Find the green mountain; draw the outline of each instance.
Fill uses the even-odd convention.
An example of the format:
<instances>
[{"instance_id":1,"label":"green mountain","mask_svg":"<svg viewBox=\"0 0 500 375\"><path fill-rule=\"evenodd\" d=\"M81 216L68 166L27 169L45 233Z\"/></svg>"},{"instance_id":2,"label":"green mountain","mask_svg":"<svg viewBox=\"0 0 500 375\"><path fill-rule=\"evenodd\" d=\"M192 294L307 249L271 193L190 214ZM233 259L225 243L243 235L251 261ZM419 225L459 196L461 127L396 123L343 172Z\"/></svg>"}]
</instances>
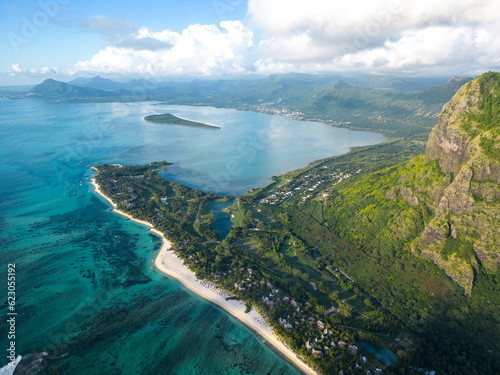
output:
<instances>
[{"instance_id":1,"label":"green mountain","mask_svg":"<svg viewBox=\"0 0 500 375\"><path fill-rule=\"evenodd\" d=\"M425 152L409 161L343 182L330 193L328 209L324 212L328 227L337 239L333 237L331 257L367 292L408 326L420 333L424 339L420 345L421 354L417 354L414 359L447 373L473 373L463 354L474 357L476 373L497 373L499 364L500 320L500 197L500 73L487 73L465 84L444 107L437 123L429 136Z\"/></svg>"},{"instance_id":2,"label":"green mountain","mask_svg":"<svg viewBox=\"0 0 500 375\"><path fill-rule=\"evenodd\" d=\"M52 99L61 99L65 100L78 99L88 99L117 98L125 93L112 92L90 88L86 88L73 85L51 79L47 79L42 83L34 87L27 95L31 97L38 97Z\"/></svg>"},{"instance_id":3,"label":"green mountain","mask_svg":"<svg viewBox=\"0 0 500 375\"><path fill-rule=\"evenodd\" d=\"M432 105L440 105L440 103L445 103L451 99L451 98L463 85L471 80L470 78L462 77L452 77L446 84L438 87L429 88L423 92L416 95L417 98L427 104ZM442 105L437 109L441 112Z\"/></svg>"},{"instance_id":4,"label":"green mountain","mask_svg":"<svg viewBox=\"0 0 500 375\"><path fill-rule=\"evenodd\" d=\"M426 137L437 119L442 107L469 78L454 78L445 85L437 88L432 88L417 94L408 94L358 88L341 81L332 86L317 92L314 98L299 109L308 115L316 114L320 120L347 124L350 128L380 132L390 136L415 136Z\"/></svg>"},{"instance_id":5,"label":"green mountain","mask_svg":"<svg viewBox=\"0 0 500 375\"><path fill-rule=\"evenodd\" d=\"M500 262L500 124L500 74L488 73L464 85L444 107L437 124L430 134L425 153L404 164L371 174L353 184L339 189L329 212L329 224L342 238L367 251L386 251L404 254L409 254L431 260L468 293L472 293L476 274L481 271L497 273Z\"/></svg>"}]
</instances>

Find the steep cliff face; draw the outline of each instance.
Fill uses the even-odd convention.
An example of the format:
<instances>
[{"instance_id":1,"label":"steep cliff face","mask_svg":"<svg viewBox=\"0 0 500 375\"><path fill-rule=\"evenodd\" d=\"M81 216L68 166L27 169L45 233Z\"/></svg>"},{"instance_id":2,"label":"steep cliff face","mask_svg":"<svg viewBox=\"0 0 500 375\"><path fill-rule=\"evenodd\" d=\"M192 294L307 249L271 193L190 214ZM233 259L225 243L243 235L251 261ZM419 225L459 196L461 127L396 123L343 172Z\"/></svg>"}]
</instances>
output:
<instances>
[{"instance_id":1,"label":"steep cliff face","mask_svg":"<svg viewBox=\"0 0 500 375\"><path fill-rule=\"evenodd\" d=\"M437 124L430 134L424 155L419 155L407 163L379 171L337 188L328 212L329 226L342 238L371 256L379 254L396 259L407 256L408 251L416 256L431 260L468 293L472 292L477 271L497 272L500 264L500 73L487 73L465 84L443 108Z\"/></svg>"},{"instance_id":2,"label":"steep cliff face","mask_svg":"<svg viewBox=\"0 0 500 375\"><path fill-rule=\"evenodd\" d=\"M421 194L433 195L434 204L429 205L436 215L427 223L421 236L412 243L412 248L423 256L432 260L469 293L473 288L474 273L481 264L487 269L494 271L500 264L500 157L500 124L498 120L500 113L500 73L487 73L464 85L450 101L444 106L437 125L432 130L427 145L424 161L429 162L437 159L441 172L447 176L442 182L432 184L428 189L424 189Z\"/></svg>"}]
</instances>

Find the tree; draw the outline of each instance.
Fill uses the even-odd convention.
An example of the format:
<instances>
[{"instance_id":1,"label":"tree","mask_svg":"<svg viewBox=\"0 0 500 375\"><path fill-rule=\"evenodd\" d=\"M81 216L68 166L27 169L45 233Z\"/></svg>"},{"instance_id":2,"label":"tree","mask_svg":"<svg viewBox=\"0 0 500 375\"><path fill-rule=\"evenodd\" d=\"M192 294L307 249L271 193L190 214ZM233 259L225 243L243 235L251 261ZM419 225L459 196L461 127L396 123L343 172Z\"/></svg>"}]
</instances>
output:
<instances>
[{"instance_id":1,"label":"tree","mask_svg":"<svg viewBox=\"0 0 500 375\"><path fill-rule=\"evenodd\" d=\"M332 291L329 295L329 298L331 302L335 302L337 301L339 297L339 293L338 290L336 290Z\"/></svg>"},{"instance_id":2,"label":"tree","mask_svg":"<svg viewBox=\"0 0 500 375\"><path fill-rule=\"evenodd\" d=\"M345 304L344 303L340 303L338 309L339 309L339 313L343 316L347 318L350 318L351 316L351 312L349 311L349 307Z\"/></svg>"},{"instance_id":3,"label":"tree","mask_svg":"<svg viewBox=\"0 0 500 375\"><path fill-rule=\"evenodd\" d=\"M317 313L322 315L323 314L325 313L326 309L323 305L317 305L316 307L316 311Z\"/></svg>"}]
</instances>

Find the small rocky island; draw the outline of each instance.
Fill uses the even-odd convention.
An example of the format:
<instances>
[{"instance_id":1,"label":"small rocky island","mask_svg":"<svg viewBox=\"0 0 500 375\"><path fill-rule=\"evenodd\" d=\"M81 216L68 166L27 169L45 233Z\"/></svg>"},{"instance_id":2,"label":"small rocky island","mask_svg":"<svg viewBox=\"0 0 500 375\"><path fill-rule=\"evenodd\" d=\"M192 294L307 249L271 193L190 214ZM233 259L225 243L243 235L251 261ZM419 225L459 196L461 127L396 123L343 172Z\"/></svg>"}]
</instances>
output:
<instances>
[{"instance_id":1,"label":"small rocky island","mask_svg":"<svg viewBox=\"0 0 500 375\"><path fill-rule=\"evenodd\" d=\"M203 128L216 129L220 129L220 127L214 125L210 125L206 124L183 119L171 114L162 114L158 115L151 115L144 117L144 121L160 124L177 125L194 127Z\"/></svg>"}]
</instances>

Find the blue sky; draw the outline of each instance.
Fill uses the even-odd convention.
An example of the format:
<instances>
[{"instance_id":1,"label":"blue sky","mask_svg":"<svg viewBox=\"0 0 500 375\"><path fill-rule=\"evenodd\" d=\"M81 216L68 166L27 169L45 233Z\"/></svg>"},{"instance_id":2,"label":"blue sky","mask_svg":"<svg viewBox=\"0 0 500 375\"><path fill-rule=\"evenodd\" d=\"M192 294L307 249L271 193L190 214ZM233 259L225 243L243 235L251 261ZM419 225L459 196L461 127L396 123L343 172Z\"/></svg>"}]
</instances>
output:
<instances>
[{"instance_id":1,"label":"blue sky","mask_svg":"<svg viewBox=\"0 0 500 375\"><path fill-rule=\"evenodd\" d=\"M477 75L487 70L500 70L500 0L421 0L417 2L406 0L352 0L348 2L336 0L169 0L123 1L107 0L27 0L21 1L7 0L0 3L0 85L40 83L45 77L67 81L76 77L100 75L115 79L143 77L161 80L194 77L297 72L360 71L370 73L411 75Z\"/></svg>"}]
</instances>

